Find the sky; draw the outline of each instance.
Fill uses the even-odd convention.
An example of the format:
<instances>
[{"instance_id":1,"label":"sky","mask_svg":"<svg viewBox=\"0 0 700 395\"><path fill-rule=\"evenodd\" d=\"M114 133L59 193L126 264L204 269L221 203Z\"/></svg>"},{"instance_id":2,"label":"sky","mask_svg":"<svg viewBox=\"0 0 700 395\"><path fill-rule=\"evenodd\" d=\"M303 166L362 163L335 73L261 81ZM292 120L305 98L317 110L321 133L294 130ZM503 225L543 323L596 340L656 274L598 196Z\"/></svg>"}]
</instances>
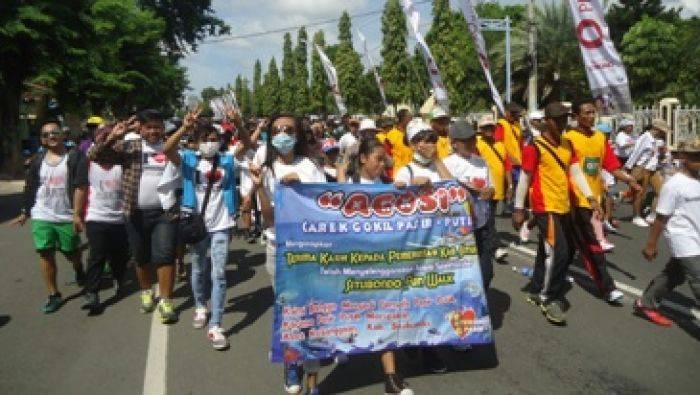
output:
<instances>
[{"instance_id":1,"label":"sky","mask_svg":"<svg viewBox=\"0 0 700 395\"><path fill-rule=\"evenodd\" d=\"M354 48L359 51L361 47L357 33L358 28L367 39L369 49L374 59L379 59L379 52L381 44L381 12L384 6L385 0L213 0L213 8L219 18L223 19L231 28L231 36L295 27L291 31L294 45L296 45L296 33L299 26L333 19L337 19L321 26L307 26L309 42L317 30L323 29L327 43L336 43L338 34L337 21L344 9L352 16ZM264 73L272 56L276 57L278 67L280 67L284 32L253 37L224 40L226 36L219 38L211 38L200 44L198 51L190 54L184 59L183 64L188 70L188 77L192 90L189 94L199 95L202 89L208 86L221 87L234 83L237 73L252 80L255 59L261 59ZM684 16L700 15L700 0L662 0L667 6L684 6ZM422 30L425 35L429 27L431 16L431 0L413 0L422 17ZM526 0L499 0L499 4L526 4Z\"/></svg>"}]
</instances>

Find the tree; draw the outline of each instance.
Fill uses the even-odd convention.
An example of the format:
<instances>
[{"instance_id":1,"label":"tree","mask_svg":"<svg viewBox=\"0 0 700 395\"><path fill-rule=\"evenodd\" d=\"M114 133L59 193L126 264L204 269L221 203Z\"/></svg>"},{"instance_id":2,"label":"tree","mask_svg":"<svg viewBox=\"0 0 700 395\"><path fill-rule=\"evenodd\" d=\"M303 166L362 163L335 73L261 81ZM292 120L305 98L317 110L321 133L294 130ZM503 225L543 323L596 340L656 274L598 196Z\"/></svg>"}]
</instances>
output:
<instances>
[{"instance_id":1,"label":"tree","mask_svg":"<svg viewBox=\"0 0 700 395\"><path fill-rule=\"evenodd\" d=\"M261 63L259 59L257 59L254 66L254 71L252 93L252 114L257 117L261 115L262 107L263 94L262 89L262 68Z\"/></svg>"},{"instance_id":2,"label":"tree","mask_svg":"<svg viewBox=\"0 0 700 395\"><path fill-rule=\"evenodd\" d=\"M222 20L216 17L211 4L212 0L189 0L185 1L175 0L164 1L160 0L139 0L140 5L145 9L152 10L158 18L166 22L163 38L165 45L171 55L179 56L191 46L192 50L197 50L197 43L209 35L221 35L229 33L230 29Z\"/></svg>"},{"instance_id":3,"label":"tree","mask_svg":"<svg viewBox=\"0 0 700 395\"><path fill-rule=\"evenodd\" d=\"M411 84L411 92L410 103L415 107L420 107L424 100L428 99L429 93L429 89L431 89L428 71L422 54L419 48L415 46L413 55L411 58L411 67L415 83Z\"/></svg>"},{"instance_id":4,"label":"tree","mask_svg":"<svg viewBox=\"0 0 700 395\"><path fill-rule=\"evenodd\" d=\"M364 93L359 90L359 83L364 71L360 56L354 49L352 43L351 22L348 12L344 11L339 22L339 43L334 55L329 54L337 70L341 94L344 98L349 112L356 112L361 110L361 97Z\"/></svg>"},{"instance_id":5,"label":"tree","mask_svg":"<svg viewBox=\"0 0 700 395\"><path fill-rule=\"evenodd\" d=\"M398 0L388 0L385 5L382 18L382 41L381 56L383 60L380 71L384 83L387 100L391 103L411 102L414 86L418 83L412 69L411 59L407 47L407 31L405 15Z\"/></svg>"},{"instance_id":6,"label":"tree","mask_svg":"<svg viewBox=\"0 0 700 395\"><path fill-rule=\"evenodd\" d=\"M250 81L244 77L241 82L242 86L240 98L240 104L239 102L241 112L243 116L248 117L252 114L252 105L253 107L252 98L252 94L249 85Z\"/></svg>"},{"instance_id":7,"label":"tree","mask_svg":"<svg viewBox=\"0 0 700 395\"><path fill-rule=\"evenodd\" d=\"M311 63L310 112L325 115L329 113L332 100L330 96L327 78L319 55L315 48L316 45L324 49L325 45L324 30L319 30L314 35L313 40L314 46L312 50Z\"/></svg>"},{"instance_id":8,"label":"tree","mask_svg":"<svg viewBox=\"0 0 700 395\"><path fill-rule=\"evenodd\" d=\"M697 88L700 84L700 45L698 45L697 40L700 35L700 18L696 17L681 21L677 24L678 50L680 54L677 69L677 80L671 83L668 89L670 94L679 98L684 105L700 106L700 92Z\"/></svg>"},{"instance_id":9,"label":"tree","mask_svg":"<svg viewBox=\"0 0 700 395\"><path fill-rule=\"evenodd\" d=\"M273 57L269 63L268 70L264 77L264 81L262 89L263 94L262 105L262 113L268 116L280 111L280 92L281 82L275 58Z\"/></svg>"},{"instance_id":10,"label":"tree","mask_svg":"<svg viewBox=\"0 0 700 395\"><path fill-rule=\"evenodd\" d=\"M280 94L280 111L287 113L293 113L295 109L296 91L295 71L296 65L295 55L292 48L292 41L290 33L285 33L284 38L282 68L282 76Z\"/></svg>"},{"instance_id":11,"label":"tree","mask_svg":"<svg viewBox=\"0 0 700 395\"><path fill-rule=\"evenodd\" d=\"M297 45L295 50L296 64L295 70L296 88L295 113L298 115L302 115L308 113L310 107L309 98L310 93L309 88L308 55L307 43L308 37L305 27L300 27L297 38Z\"/></svg>"},{"instance_id":12,"label":"tree","mask_svg":"<svg viewBox=\"0 0 700 395\"><path fill-rule=\"evenodd\" d=\"M635 24L645 16L672 23L680 20L680 9L671 8L667 10L663 5L661 0L619 0L619 4L613 3L610 7L607 13L606 18L610 31L610 35L615 47L619 49L624 36L631 28Z\"/></svg>"},{"instance_id":13,"label":"tree","mask_svg":"<svg viewBox=\"0 0 700 395\"><path fill-rule=\"evenodd\" d=\"M669 85L676 80L679 63L679 53L678 30L675 25L646 16L645 15L640 21L635 24L623 37L621 45L622 49L622 56L627 68L632 96L636 104L651 105L668 94Z\"/></svg>"}]
</instances>

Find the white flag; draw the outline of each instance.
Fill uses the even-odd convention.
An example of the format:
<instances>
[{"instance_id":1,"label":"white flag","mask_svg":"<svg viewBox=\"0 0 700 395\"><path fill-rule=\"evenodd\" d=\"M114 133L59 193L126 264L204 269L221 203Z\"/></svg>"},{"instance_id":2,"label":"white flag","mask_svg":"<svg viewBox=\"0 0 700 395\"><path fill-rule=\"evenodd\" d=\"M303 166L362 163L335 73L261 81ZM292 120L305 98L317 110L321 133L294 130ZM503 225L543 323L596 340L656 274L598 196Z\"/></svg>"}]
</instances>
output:
<instances>
[{"instance_id":1,"label":"white flag","mask_svg":"<svg viewBox=\"0 0 700 395\"><path fill-rule=\"evenodd\" d=\"M338 81L337 72L330 60L321 48L316 44L315 46L321 60L328 79L328 83L334 97L336 104L341 115L347 113L347 109L345 105L342 97L340 93Z\"/></svg>"},{"instance_id":2,"label":"white flag","mask_svg":"<svg viewBox=\"0 0 700 395\"><path fill-rule=\"evenodd\" d=\"M434 97L440 106L447 111L449 111L449 102L446 89L443 83L435 61L426 42L419 29L420 19L420 14L415 8L412 0L403 0L403 10L407 17L410 28L416 40L426 62L433 90Z\"/></svg>"},{"instance_id":3,"label":"white flag","mask_svg":"<svg viewBox=\"0 0 700 395\"><path fill-rule=\"evenodd\" d=\"M368 65L372 69L376 82L378 86L384 107L388 107L388 103L385 94L383 81L380 76L369 52L366 39L362 33L358 29L357 31L358 35L362 43L364 54L367 59Z\"/></svg>"},{"instance_id":4,"label":"white flag","mask_svg":"<svg viewBox=\"0 0 700 395\"><path fill-rule=\"evenodd\" d=\"M632 103L626 71L619 55L610 39L609 30L604 19L604 10L600 0L569 0L574 22L576 36L579 42L590 87L593 96L601 101L603 105L603 111L607 113L632 112Z\"/></svg>"},{"instance_id":5,"label":"white flag","mask_svg":"<svg viewBox=\"0 0 700 395\"><path fill-rule=\"evenodd\" d=\"M476 12L474 5L471 0L461 0L459 3L461 11L465 18L476 49L478 58L484 72L488 84L490 88L493 100L501 114L504 114L504 106L500 95L493 82L490 71L490 65L483 36L480 29L480 21Z\"/></svg>"}]
</instances>

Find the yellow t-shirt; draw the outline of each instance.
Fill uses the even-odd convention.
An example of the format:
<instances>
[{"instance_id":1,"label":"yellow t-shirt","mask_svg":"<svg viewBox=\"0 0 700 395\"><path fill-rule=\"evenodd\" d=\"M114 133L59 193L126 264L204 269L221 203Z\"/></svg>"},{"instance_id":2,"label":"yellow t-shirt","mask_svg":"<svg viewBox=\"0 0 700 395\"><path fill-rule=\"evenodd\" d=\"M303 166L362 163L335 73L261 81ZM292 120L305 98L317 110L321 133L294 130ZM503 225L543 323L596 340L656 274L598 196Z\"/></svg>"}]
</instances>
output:
<instances>
[{"instance_id":1,"label":"yellow t-shirt","mask_svg":"<svg viewBox=\"0 0 700 395\"><path fill-rule=\"evenodd\" d=\"M504 119L499 119L498 124L502 129L503 133L502 138L508 157L512 165L516 166L520 166L522 162L521 141L522 143L522 133L519 125L510 123ZM501 140L501 139L497 132L497 140Z\"/></svg>"},{"instance_id":2,"label":"yellow t-shirt","mask_svg":"<svg viewBox=\"0 0 700 395\"><path fill-rule=\"evenodd\" d=\"M477 150L486 163L489 169L489 175L493 181L495 192L492 200L503 200L505 197L505 183L506 183L504 162L505 158L505 149L502 142L496 142L491 146L479 136L477 138Z\"/></svg>"},{"instance_id":3,"label":"yellow t-shirt","mask_svg":"<svg viewBox=\"0 0 700 395\"><path fill-rule=\"evenodd\" d=\"M604 183L601 172L602 168L611 172L619 168L619 164L610 147L604 134L598 131L594 131L591 135L573 129L567 131L562 137L562 144L570 146L573 156L572 163L579 164L594 197L601 203L604 187ZM571 200L573 204L578 207L591 208L588 200L572 180L571 185L575 198Z\"/></svg>"},{"instance_id":4,"label":"yellow t-shirt","mask_svg":"<svg viewBox=\"0 0 700 395\"><path fill-rule=\"evenodd\" d=\"M569 191L568 167L571 162L572 154L569 148L564 144L555 147L542 137L535 138L535 144L525 146L523 150L523 156L522 169L531 174L531 183L529 193L531 209L536 213L548 213L565 214L569 212L571 207ZM558 162L547 149L539 147L539 145L546 145L556 154L566 167L562 169Z\"/></svg>"},{"instance_id":5,"label":"yellow t-shirt","mask_svg":"<svg viewBox=\"0 0 700 395\"><path fill-rule=\"evenodd\" d=\"M400 169L412 161L413 152L411 148L404 144L404 132L396 128L394 128L386 134L386 139L391 145L391 153L394 163L394 175Z\"/></svg>"},{"instance_id":6,"label":"yellow t-shirt","mask_svg":"<svg viewBox=\"0 0 700 395\"><path fill-rule=\"evenodd\" d=\"M437 154L439 159L443 159L452 154L452 150L451 143L449 137L443 136L439 136L436 144Z\"/></svg>"}]
</instances>

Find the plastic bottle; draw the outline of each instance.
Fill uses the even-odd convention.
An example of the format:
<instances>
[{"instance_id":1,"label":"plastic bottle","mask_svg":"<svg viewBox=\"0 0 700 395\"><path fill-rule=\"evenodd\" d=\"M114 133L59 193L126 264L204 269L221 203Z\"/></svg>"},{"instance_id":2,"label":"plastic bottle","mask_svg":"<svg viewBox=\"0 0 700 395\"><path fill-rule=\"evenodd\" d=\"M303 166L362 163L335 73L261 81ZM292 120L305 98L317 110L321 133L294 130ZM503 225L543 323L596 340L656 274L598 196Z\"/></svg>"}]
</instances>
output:
<instances>
[{"instance_id":1,"label":"plastic bottle","mask_svg":"<svg viewBox=\"0 0 700 395\"><path fill-rule=\"evenodd\" d=\"M513 266L512 269L515 272L517 272L526 277L532 277L533 273L533 269L532 268L528 266L524 266L520 268L516 267L518 266Z\"/></svg>"}]
</instances>

